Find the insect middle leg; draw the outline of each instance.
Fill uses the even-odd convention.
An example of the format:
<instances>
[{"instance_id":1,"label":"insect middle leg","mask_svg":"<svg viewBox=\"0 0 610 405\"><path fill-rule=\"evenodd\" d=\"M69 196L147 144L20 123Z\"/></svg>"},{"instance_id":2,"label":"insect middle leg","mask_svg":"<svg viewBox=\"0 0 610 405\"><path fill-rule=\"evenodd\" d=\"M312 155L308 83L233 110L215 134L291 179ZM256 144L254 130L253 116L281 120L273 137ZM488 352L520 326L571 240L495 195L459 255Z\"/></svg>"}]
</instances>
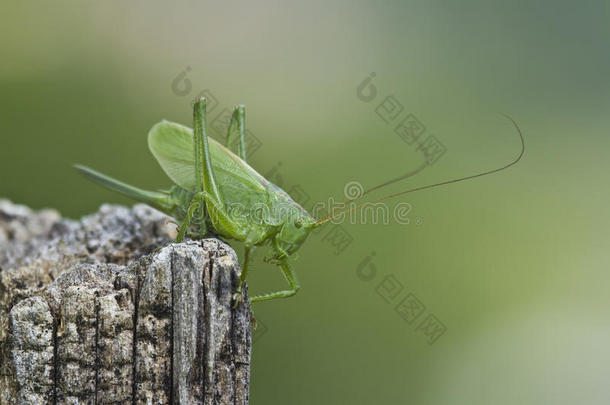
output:
<instances>
[{"instance_id":1,"label":"insect middle leg","mask_svg":"<svg viewBox=\"0 0 610 405\"><path fill-rule=\"evenodd\" d=\"M235 293L233 296L234 302L234 309L238 306L241 301L242 295L243 286L247 277L251 257L251 253L255 247L251 246L246 246L245 251L244 259L244 263L242 267L242 271L240 277L239 283Z\"/></svg>"}]
</instances>

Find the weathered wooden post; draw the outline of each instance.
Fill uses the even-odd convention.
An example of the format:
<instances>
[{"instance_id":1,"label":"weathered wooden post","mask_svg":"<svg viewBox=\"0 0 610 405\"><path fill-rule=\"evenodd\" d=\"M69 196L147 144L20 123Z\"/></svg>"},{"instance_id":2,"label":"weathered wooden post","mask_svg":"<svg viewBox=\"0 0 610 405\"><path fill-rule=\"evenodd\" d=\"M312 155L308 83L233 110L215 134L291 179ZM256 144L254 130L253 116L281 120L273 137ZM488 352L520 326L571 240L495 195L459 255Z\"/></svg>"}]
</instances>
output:
<instances>
[{"instance_id":1,"label":"weathered wooden post","mask_svg":"<svg viewBox=\"0 0 610 405\"><path fill-rule=\"evenodd\" d=\"M251 340L249 303L246 297L238 309L233 309L231 297L235 289L240 270L236 255L228 245L215 239L169 244L156 252L156 248L171 240L173 229L165 223L168 217L142 204L130 208L104 205L97 213L76 221L62 219L54 210L35 211L0 200L0 404L95 404L99 403L144 404L248 404Z\"/></svg>"}]
</instances>

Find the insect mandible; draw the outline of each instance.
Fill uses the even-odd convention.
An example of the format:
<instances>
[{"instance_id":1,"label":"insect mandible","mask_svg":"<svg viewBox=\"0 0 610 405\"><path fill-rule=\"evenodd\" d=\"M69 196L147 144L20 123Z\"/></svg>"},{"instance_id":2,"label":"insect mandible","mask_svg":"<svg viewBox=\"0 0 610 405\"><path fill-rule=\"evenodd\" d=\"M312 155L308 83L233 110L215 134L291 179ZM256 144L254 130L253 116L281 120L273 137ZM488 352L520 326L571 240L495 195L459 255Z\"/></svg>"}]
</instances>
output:
<instances>
[{"instance_id":1,"label":"insect mandible","mask_svg":"<svg viewBox=\"0 0 610 405\"><path fill-rule=\"evenodd\" d=\"M247 277L252 252L255 247L268 244L272 253L265 260L279 266L289 285L288 289L250 297L251 303L296 295L300 288L296 275L289 262L305 241L312 230L362 207L412 192L466 180L500 171L517 163L523 155L525 146L521 131L513 119L506 116L515 125L521 141L521 152L518 157L503 167L469 176L410 189L389 195L346 209L347 204L357 199L348 201L339 209L317 220L280 188L267 180L247 163L245 135L245 108L242 104L234 108L230 121L225 146L207 136L206 127L206 99L202 98L195 102L193 112L193 130L185 126L164 120L154 125L148 134L148 147L167 175L175 184L169 190L149 191L132 186L81 165L73 166L82 174L105 187L152 206L177 220L179 224L176 242L181 242L185 236L201 238L211 234L243 242L245 246L244 263L237 288L233 297L235 307L239 304L244 283ZM411 176L412 172L361 193L358 199L373 191ZM238 135L236 153L228 149Z\"/></svg>"}]
</instances>

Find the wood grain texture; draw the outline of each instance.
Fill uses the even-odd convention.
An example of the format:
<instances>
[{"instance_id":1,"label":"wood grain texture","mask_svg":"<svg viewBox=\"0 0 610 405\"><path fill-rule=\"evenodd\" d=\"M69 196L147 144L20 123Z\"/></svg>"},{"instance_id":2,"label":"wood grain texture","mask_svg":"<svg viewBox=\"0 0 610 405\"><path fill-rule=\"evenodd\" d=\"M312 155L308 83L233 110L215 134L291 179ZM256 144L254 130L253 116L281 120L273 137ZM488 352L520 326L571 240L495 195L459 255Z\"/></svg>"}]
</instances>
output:
<instances>
[{"instance_id":1,"label":"wood grain texture","mask_svg":"<svg viewBox=\"0 0 610 405\"><path fill-rule=\"evenodd\" d=\"M234 251L225 243L213 238L167 245L159 250L154 250L171 240L175 231L166 221L166 216L144 205L137 205L132 208L105 205L96 213L77 221L63 219L51 209L38 212L0 199L0 404L248 404L251 339L249 302L245 290L243 303L234 310L231 299L241 271Z\"/></svg>"}]
</instances>

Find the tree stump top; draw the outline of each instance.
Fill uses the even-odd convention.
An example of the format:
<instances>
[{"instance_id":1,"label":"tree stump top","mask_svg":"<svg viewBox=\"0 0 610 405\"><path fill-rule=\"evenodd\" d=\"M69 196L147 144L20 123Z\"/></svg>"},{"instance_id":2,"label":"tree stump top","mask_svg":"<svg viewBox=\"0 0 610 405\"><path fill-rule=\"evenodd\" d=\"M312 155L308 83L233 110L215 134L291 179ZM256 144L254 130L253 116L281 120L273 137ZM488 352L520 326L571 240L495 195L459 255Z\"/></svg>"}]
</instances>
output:
<instances>
[{"instance_id":1,"label":"tree stump top","mask_svg":"<svg viewBox=\"0 0 610 405\"><path fill-rule=\"evenodd\" d=\"M234 311L231 299L241 271L234 250L216 238L167 245L156 251L175 236L175 227L167 224L168 217L145 205L136 205L132 208L105 205L96 213L77 221L64 219L54 210L35 211L0 199L0 404L88 403L201 404L248 404L251 341L249 304L245 290L242 304Z\"/></svg>"}]
</instances>

